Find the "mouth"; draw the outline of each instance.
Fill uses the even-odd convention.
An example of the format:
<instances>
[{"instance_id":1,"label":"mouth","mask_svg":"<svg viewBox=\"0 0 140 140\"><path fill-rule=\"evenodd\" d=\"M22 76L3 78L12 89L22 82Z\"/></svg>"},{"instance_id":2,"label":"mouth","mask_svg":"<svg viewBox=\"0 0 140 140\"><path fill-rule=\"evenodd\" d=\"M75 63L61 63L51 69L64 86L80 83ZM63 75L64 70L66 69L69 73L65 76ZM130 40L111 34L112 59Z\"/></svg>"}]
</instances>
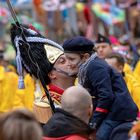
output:
<instances>
[{"instance_id":1,"label":"mouth","mask_svg":"<svg viewBox=\"0 0 140 140\"><path fill-rule=\"evenodd\" d=\"M70 70L69 75L71 77L77 77L78 72L71 72Z\"/></svg>"},{"instance_id":2,"label":"mouth","mask_svg":"<svg viewBox=\"0 0 140 140\"><path fill-rule=\"evenodd\" d=\"M77 73L72 73L74 74L69 74L70 77L76 78L77 77Z\"/></svg>"}]
</instances>

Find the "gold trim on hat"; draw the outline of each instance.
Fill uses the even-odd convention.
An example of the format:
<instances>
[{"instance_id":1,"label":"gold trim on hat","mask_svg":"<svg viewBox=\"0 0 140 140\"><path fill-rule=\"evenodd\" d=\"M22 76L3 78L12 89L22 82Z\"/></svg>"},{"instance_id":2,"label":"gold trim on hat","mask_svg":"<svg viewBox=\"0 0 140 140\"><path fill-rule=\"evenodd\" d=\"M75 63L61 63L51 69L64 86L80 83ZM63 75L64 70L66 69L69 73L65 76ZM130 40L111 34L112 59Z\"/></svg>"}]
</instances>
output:
<instances>
[{"instance_id":1,"label":"gold trim on hat","mask_svg":"<svg viewBox=\"0 0 140 140\"><path fill-rule=\"evenodd\" d=\"M53 46L45 44L47 45L44 46L46 51L47 57L49 59L50 63L54 64L59 57L63 54L65 53L61 50Z\"/></svg>"}]
</instances>

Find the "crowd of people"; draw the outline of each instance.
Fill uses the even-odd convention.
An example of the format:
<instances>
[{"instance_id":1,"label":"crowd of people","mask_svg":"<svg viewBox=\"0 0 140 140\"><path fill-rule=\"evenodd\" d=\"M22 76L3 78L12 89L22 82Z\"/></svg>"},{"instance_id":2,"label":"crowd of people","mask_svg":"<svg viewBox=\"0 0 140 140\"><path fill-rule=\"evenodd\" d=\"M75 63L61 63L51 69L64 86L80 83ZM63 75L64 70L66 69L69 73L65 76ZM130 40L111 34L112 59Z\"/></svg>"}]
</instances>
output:
<instances>
[{"instance_id":1,"label":"crowd of people","mask_svg":"<svg viewBox=\"0 0 140 140\"><path fill-rule=\"evenodd\" d=\"M48 28L51 35L52 32L51 40L45 37L32 25L19 24L15 23L11 24L9 31L11 43L16 53L15 61L16 65L5 59L4 42L0 42L0 139L3 140L64 140L140 140L140 62L139 58L140 54L139 41L139 33L133 27L134 23L139 23L135 17L135 22L128 22L126 26L132 28L131 33L128 30L123 32L122 24L114 25L114 35L110 36L108 30L104 34L94 27L103 21L96 21L97 23L92 22L95 15L91 15L90 2L82 1L82 5L84 3L85 7L77 6L79 17L79 26L73 28L80 31L74 34L71 32L68 36L62 37L62 33L60 23L57 26L58 32L55 29L56 35L52 30L52 28ZM126 16L131 11L128 11L129 7L133 12L133 7L139 6L139 2L133 1L130 0L126 5L124 3L119 6L126 6ZM115 36L117 32L124 35L122 36L118 34ZM63 38L59 39L57 34L58 34ZM115 4L115 5L119 5L118 0ZM133 18L127 17L128 21ZM57 41L62 43L55 43L56 39ZM66 21L68 25L71 22ZM125 32L128 36L124 36Z\"/></svg>"},{"instance_id":2,"label":"crowd of people","mask_svg":"<svg viewBox=\"0 0 140 140\"><path fill-rule=\"evenodd\" d=\"M137 120L139 113L140 100L139 91L140 86L138 73L132 70L124 55L115 51L109 38L99 34L95 42L92 41L83 36L78 36L65 40L62 46L51 40L47 39L35 30L31 29L30 27L21 25L20 27L13 23L10 31L12 43L17 53L16 59L17 63L17 73L10 69L9 70L6 65L1 52L1 84L0 82L1 90L1 102L0 106L1 118L1 133L3 140L9 140L14 138L21 139L23 135L30 137L35 133L37 136L32 138L50 140L57 139L68 139L82 140L86 139L101 140L116 140L119 136L119 140L133 138L131 137L139 138L139 133L136 120ZM29 112L25 110L17 110L17 108L25 108L30 110ZM22 125L23 121L25 127L21 128L17 125ZM23 130L27 130L29 134L23 134ZM29 125L25 125L27 120L32 124ZM37 120L33 118L35 114ZM18 129L15 134L13 130L15 130ZM29 129L33 130L30 133L28 130ZM138 60L136 67L136 69L139 63ZM136 125L133 129L134 122ZM22 33L18 31L22 29ZM11 124L7 123L11 120ZM31 129L32 126L36 129ZM11 113L5 113L11 111ZM31 110L33 114L30 113ZM5 131L9 133L8 135Z\"/></svg>"}]
</instances>

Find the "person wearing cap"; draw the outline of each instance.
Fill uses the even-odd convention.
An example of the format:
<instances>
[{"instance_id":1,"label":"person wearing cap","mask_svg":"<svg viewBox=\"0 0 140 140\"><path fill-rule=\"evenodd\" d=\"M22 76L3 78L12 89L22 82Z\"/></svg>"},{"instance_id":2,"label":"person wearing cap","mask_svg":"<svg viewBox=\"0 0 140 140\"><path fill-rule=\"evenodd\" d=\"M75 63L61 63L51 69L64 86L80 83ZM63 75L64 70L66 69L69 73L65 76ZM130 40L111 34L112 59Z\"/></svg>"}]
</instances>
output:
<instances>
[{"instance_id":1,"label":"person wearing cap","mask_svg":"<svg viewBox=\"0 0 140 140\"><path fill-rule=\"evenodd\" d=\"M113 52L113 49L111 45L111 41L106 37L100 34L99 33L96 41L96 44L95 45L98 56L99 57L103 59L105 59L105 57L109 54Z\"/></svg>"},{"instance_id":2,"label":"person wearing cap","mask_svg":"<svg viewBox=\"0 0 140 140\"><path fill-rule=\"evenodd\" d=\"M48 48L46 45L47 55L48 53L48 58L52 65L53 65L52 69L48 74L49 80L50 78L50 83L48 84L48 88L52 96L53 99L54 97L54 101L58 104L56 105L60 105L61 95L63 94L64 90L71 86L73 86L75 81L75 75L70 75L69 72L68 66L68 62L65 56L63 51L59 50L56 51L56 47L53 51L53 48L52 48L48 46ZM56 93L55 92L60 94L58 95L59 94L54 94Z\"/></svg>"},{"instance_id":3,"label":"person wearing cap","mask_svg":"<svg viewBox=\"0 0 140 140\"><path fill-rule=\"evenodd\" d=\"M111 39L109 39L106 37L100 34L99 33L96 41L96 46L95 44L96 51L98 55L99 58L105 59L106 57L107 56L113 52L112 44L110 40ZM126 73L132 74L132 71L130 66L128 65L130 64L125 63L124 70L125 74Z\"/></svg>"},{"instance_id":4,"label":"person wearing cap","mask_svg":"<svg viewBox=\"0 0 140 140\"><path fill-rule=\"evenodd\" d=\"M94 43L86 38L85 37L77 36L79 37L74 37L65 41L63 44L64 52L68 60L69 64L69 68L71 69L71 73L75 73L74 74L78 73L78 77L79 83L80 84L89 91L90 95L93 97L94 105L94 111L92 119L91 117L91 121L90 125L95 128L97 129L97 134L96 132L97 140L108 140L112 130L114 128L118 125L122 123L127 121L131 121L135 120L137 115L138 109L136 105L131 97L121 74L116 72L116 71L109 66L104 60L99 58L95 52L93 51L94 47Z\"/></svg>"},{"instance_id":5,"label":"person wearing cap","mask_svg":"<svg viewBox=\"0 0 140 140\"><path fill-rule=\"evenodd\" d=\"M67 61L63 53L64 52L57 54L58 52L54 50L49 50L49 45L47 49L48 59L52 62L53 66L52 70L48 73L48 79L50 80L47 85L48 89L55 104L56 105L60 105L60 100L64 90L65 89L73 85L74 85L75 77L72 77L68 75L67 71ZM31 110L33 109L33 101L39 98L40 98L45 101L46 100L46 96L39 82L31 77L29 74L26 74L24 79L25 85L26 88L23 90L18 90L14 101L14 108L25 107Z\"/></svg>"},{"instance_id":6,"label":"person wearing cap","mask_svg":"<svg viewBox=\"0 0 140 140\"><path fill-rule=\"evenodd\" d=\"M63 51L63 48L58 44L51 40L47 39L40 34L34 30L28 27L29 26L26 27L22 25L21 26L22 29L26 38L25 42L21 35L20 37L19 31L20 29L16 25L12 25L11 32L11 38L13 45L14 46L16 50L18 55L20 54L20 56L18 56L18 61L17 66L20 66L20 71L23 64L24 69L33 76L41 81L36 83L35 97L36 95L38 99L35 99L35 105L43 108L46 107L51 106L47 103L51 100L54 102L54 106L60 106L60 100L64 90L70 86L74 85L75 77L75 75L73 75L69 74L67 64L68 63ZM47 87L52 98L46 99L46 93L47 95L49 94L45 92L48 90L44 87L48 86ZM20 76L22 77L22 73L20 72ZM22 65L18 64L20 63L21 60ZM23 83L19 83L22 85L23 87ZM25 49L29 49L28 51ZM26 47L23 46L25 45ZM53 106L52 104L51 107Z\"/></svg>"},{"instance_id":7,"label":"person wearing cap","mask_svg":"<svg viewBox=\"0 0 140 140\"><path fill-rule=\"evenodd\" d=\"M115 67L120 70L120 66L121 68L121 73L123 72L124 76L125 74L124 78L130 93L131 93L132 97L133 98L135 102L138 106L140 109L139 94L138 92L139 90L138 91L139 87L139 83L138 85L139 80L138 76L135 73L135 69L133 73L129 64L127 64L124 60L124 64L120 64L122 63L120 62L119 66ZM119 61L119 58L122 56L116 55L115 55L113 50L111 41L106 37L100 34L98 34L98 37L96 41L96 49L97 53L100 58L105 59L107 58L108 62L110 59L110 63L111 61L115 62L112 60L113 58ZM118 65L117 61L114 61L117 63L114 65ZM133 88L136 87L137 87L137 88ZM123 66L123 70L122 68ZM131 80L128 80L129 79Z\"/></svg>"}]
</instances>

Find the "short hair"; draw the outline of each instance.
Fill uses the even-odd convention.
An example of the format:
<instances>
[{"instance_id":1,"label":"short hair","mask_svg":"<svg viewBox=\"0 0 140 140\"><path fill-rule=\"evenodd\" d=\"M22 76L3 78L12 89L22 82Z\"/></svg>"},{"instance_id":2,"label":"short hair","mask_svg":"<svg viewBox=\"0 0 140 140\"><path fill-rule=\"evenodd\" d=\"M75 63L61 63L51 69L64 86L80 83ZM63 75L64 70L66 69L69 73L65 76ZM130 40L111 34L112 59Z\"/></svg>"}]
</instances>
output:
<instances>
[{"instance_id":1,"label":"short hair","mask_svg":"<svg viewBox=\"0 0 140 140\"><path fill-rule=\"evenodd\" d=\"M122 65L123 67L125 63L125 59L124 58L121 54L114 52L110 54L105 58L107 59L116 58L118 64Z\"/></svg>"},{"instance_id":2,"label":"short hair","mask_svg":"<svg viewBox=\"0 0 140 140\"><path fill-rule=\"evenodd\" d=\"M68 112L74 115L83 120L87 118L86 109L89 109L87 108L91 107L92 103L92 99L89 93L86 89L81 86L72 86L65 90L61 98L61 105L62 109L63 109Z\"/></svg>"},{"instance_id":3,"label":"short hair","mask_svg":"<svg viewBox=\"0 0 140 140\"><path fill-rule=\"evenodd\" d=\"M27 110L21 109L23 110L16 110L5 114L0 116L0 139L3 140L28 140L26 139L35 140L41 140L42 138L42 131L40 126L35 117L33 113Z\"/></svg>"}]
</instances>

